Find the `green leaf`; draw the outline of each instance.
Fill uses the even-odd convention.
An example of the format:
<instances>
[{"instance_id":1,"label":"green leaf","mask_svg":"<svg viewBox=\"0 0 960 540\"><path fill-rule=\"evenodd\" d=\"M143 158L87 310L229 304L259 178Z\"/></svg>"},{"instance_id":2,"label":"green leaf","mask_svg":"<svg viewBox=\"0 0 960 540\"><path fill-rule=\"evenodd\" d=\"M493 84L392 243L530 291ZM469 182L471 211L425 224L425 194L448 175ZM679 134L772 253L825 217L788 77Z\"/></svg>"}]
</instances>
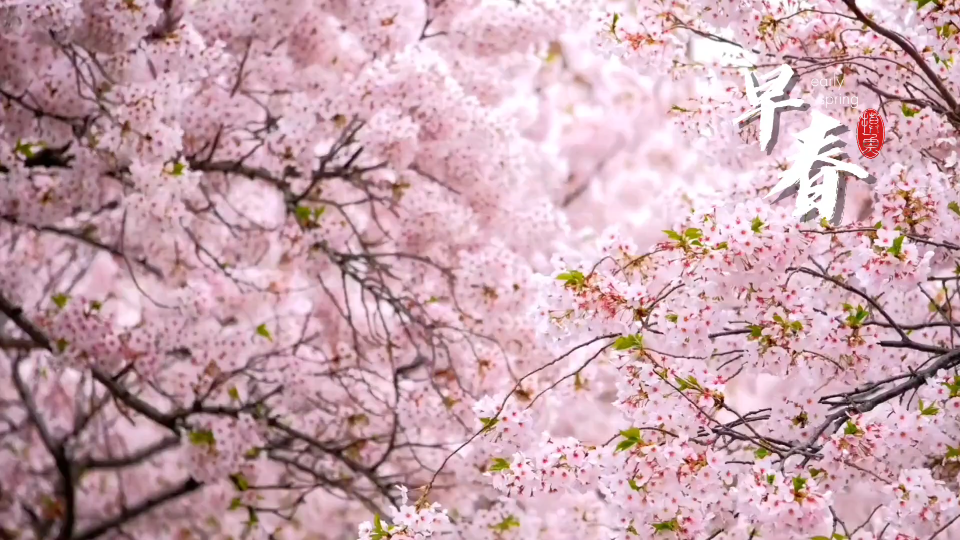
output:
<instances>
[{"instance_id":1,"label":"green leaf","mask_svg":"<svg viewBox=\"0 0 960 540\"><path fill-rule=\"evenodd\" d=\"M902 112L905 117L913 117L917 115L920 109L913 109L908 107L906 103L902 103L901 108Z\"/></svg>"},{"instance_id":2,"label":"green leaf","mask_svg":"<svg viewBox=\"0 0 960 540\"><path fill-rule=\"evenodd\" d=\"M728 243L724 241L720 243L715 246L715 249L720 250L724 250L729 249L729 247Z\"/></svg>"},{"instance_id":3,"label":"green leaf","mask_svg":"<svg viewBox=\"0 0 960 540\"><path fill-rule=\"evenodd\" d=\"M665 318L669 321L675 323L677 323L678 319L678 315L676 314L667 314Z\"/></svg>"},{"instance_id":4,"label":"green leaf","mask_svg":"<svg viewBox=\"0 0 960 540\"><path fill-rule=\"evenodd\" d=\"M751 230L755 233L760 233L765 225L765 224L759 217L755 217L751 223Z\"/></svg>"},{"instance_id":5,"label":"green leaf","mask_svg":"<svg viewBox=\"0 0 960 540\"><path fill-rule=\"evenodd\" d=\"M946 387L950 390L950 398L960 397L960 377L954 377L951 382L945 382L940 384Z\"/></svg>"},{"instance_id":6,"label":"green leaf","mask_svg":"<svg viewBox=\"0 0 960 540\"><path fill-rule=\"evenodd\" d=\"M374 517L374 529L371 538L374 540L381 540L389 537L389 533L383 529L383 526L379 515L377 513Z\"/></svg>"},{"instance_id":7,"label":"green leaf","mask_svg":"<svg viewBox=\"0 0 960 540\"><path fill-rule=\"evenodd\" d=\"M272 335L265 324L260 324L256 329L256 334L263 337L269 341L273 341Z\"/></svg>"},{"instance_id":8,"label":"green leaf","mask_svg":"<svg viewBox=\"0 0 960 540\"><path fill-rule=\"evenodd\" d=\"M18 139L14 149L14 153L21 154L24 158L28 159L32 158L36 155L33 149L43 149L46 145L43 143L25 143L21 140Z\"/></svg>"},{"instance_id":9,"label":"green leaf","mask_svg":"<svg viewBox=\"0 0 960 540\"><path fill-rule=\"evenodd\" d=\"M639 428L632 427L628 429L621 431L620 435L625 438L616 446L615 453L627 450L637 445L643 445L642 432Z\"/></svg>"},{"instance_id":10,"label":"green leaf","mask_svg":"<svg viewBox=\"0 0 960 540\"><path fill-rule=\"evenodd\" d=\"M582 272L575 270L559 274L556 279L560 281L564 281L567 286L578 288L584 286L586 279Z\"/></svg>"},{"instance_id":11,"label":"green leaf","mask_svg":"<svg viewBox=\"0 0 960 540\"><path fill-rule=\"evenodd\" d=\"M844 310L849 313L852 312L846 319L846 325L851 328L859 328L867 319L870 315L870 310L865 309L861 304L854 308L848 304L844 304Z\"/></svg>"},{"instance_id":12,"label":"green leaf","mask_svg":"<svg viewBox=\"0 0 960 540\"><path fill-rule=\"evenodd\" d=\"M676 241L682 241L683 237L678 233L672 230L664 230L663 232L667 235L669 239Z\"/></svg>"},{"instance_id":13,"label":"green leaf","mask_svg":"<svg viewBox=\"0 0 960 540\"><path fill-rule=\"evenodd\" d=\"M814 468L810 468L809 471L812 478L815 478L820 475L825 473L825 471L821 469Z\"/></svg>"},{"instance_id":14,"label":"green leaf","mask_svg":"<svg viewBox=\"0 0 960 540\"><path fill-rule=\"evenodd\" d=\"M700 386L698 380L692 375L685 379L680 377L676 377L675 381L678 386L679 391L693 390L702 391L702 387Z\"/></svg>"},{"instance_id":15,"label":"green leaf","mask_svg":"<svg viewBox=\"0 0 960 540\"><path fill-rule=\"evenodd\" d=\"M932 404L925 407L923 401L919 399L919 404L920 414L923 416L934 416L940 411L936 406Z\"/></svg>"},{"instance_id":16,"label":"green leaf","mask_svg":"<svg viewBox=\"0 0 960 540\"><path fill-rule=\"evenodd\" d=\"M499 523L495 525L490 526L490 530L491 529L497 532L505 532L511 530L509 529L520 527L520 523L514 515L508 515L504 520Z\"/></svg>"},{"instance_id":17,"label":"green leaf","mask_svg":"<svg viewBox=\"0 0 960 540\"><path fill-rule=\"evenodd\" d=\"M893 245L887 249L887 252L892 254L897 257L901 255L902 251L902 247L904 240L905 236L900 236L893 241Z\"/></svg>"},{"instance_id":18,"label":"green leaf","mask_svg":"<svg viewBox=\"0 0 960 540\"><path fill-rule=\"evenodd\" d=\"M231 387L228 392L229 397L234 401L240 401L240 398L239 393L236 387Z\"/></svg>"},{"instance_id":19,"label":"green leaf","mask_svg":"<svg viewBox=\"0 0 960 540\"><path fill-rule=\"evenodd\" d=\"M499 423L499 419L495 418L481 418L483 425L482 432L489 432L495 426Z\"/></svg>"},{"instance_id":20,"label":"green leaf","mask_svg":"<svg viewBox=\"0 0 960 540\"><path fill-rule=\"evenodd\" d=\"M259 523L259 519L257 513L253 507L248 507L248 520L249 518L248 524L253 527Z\"/></svg>"},{"instance_id":21,"label":"green leaf","mask_svg":"<svg viewBox=\"0 0 960 540\"><path fill-rule=\"evenodd\" d=\"M857 435L862 433L858 426L852 422L848 421L845 426L844 433L846 435Z\"/></svg>"},{"instance_id":22,"label":"green leaf","mask_svg":"<svg viewBox=\"0 0 960 540\"><path fill-rule=\"evenodd\" d=\"M950 460L960 458L960 448L955 448L948 445L948 450L945 456L945 459Z\"/></svg>"},{"instance_id":23,"label":"green leaf","mask_svg":"<svg viewBox=\"0 0 960 540\"><path fill-rule=\"evenodd\" d=\"M216 442L212 431L208 430L202 430L198 431L193 431L189 433L189 440L193 445L202 446L213 446Z\"/></svg>"},{"instance_id":24,"label":"green leaf","mask_svg":"<svg viewBox=\"0 0 960 540\"><path fill-rule=\"evenodd\" d=\"M959 216L960 216L960 204L954 201L955 202L951 202L947 205L949 210L953 211L953 212Z\"/></svg>"},{"instance_id":25,"label":"green leaf","mask_svg":"<svg viewBox=\"0 0 960 540\"><path fill-rule=\"evenodd\" d=\"M702 237L702 231L696 228L692 228L684 231L684 237L691 240L696 240Z\"/></svg>"},{"instance_id":26,"label":"green leaf","mask_svg":"<svg viewBox=\"0 0 960 540\"><path fill-rule=\"evenodd\" d=\"M57 352L61 353L64 352L69 345L68 341L62 338L59 338L55 343L57 351Z\"/></svg>"},{"instance_id":27,"label":"green leaf","mask_svg":"<svg viewBox=\"0 0 960 540\"><path fill-rule=\"evenodd\" d=\"M614 13L613 16L611 24L609 29L611 34L613 34L615 38L616 37L617 25L621 16L617 13ZM618 40L619 42L619 38L617 38Z\"/></svg>"},{"instance_id":28,"label":"green leaf","mask_svg":"<svg viewBox=\"0 0 960 540\"><path fill-rule=\"evenodd\" d=\"M511 466L510 462L503 458L493 458L493 465L488 469L492 472L496 472L506 470L510 470Z\"/></svg>"},{"instance_id":29,"label":"green leaf","mask_svg":"<svg viewBox=\"0 0 960 540\"><path fill-rule=\"evenodd\" d=\"M633 439L625 439L619 443L615 449L615 454L629 449L638 444L638 441Z\"/></svg>"},{"instance_id":30,"label":"green leaf","mask_svg":"<svg viewBox=\"0 0 960 540\"><path fill-rule=\"evenodd\" d=\"M617 339L614 343L614 350L621 350L643 349L643 336L639 334L629 336L624 336Z\"/></svg>"},{"instance_id":31,"label":"green leaf","mask_svg":"<svg viewBox=\"0 0 960 540\"><path fill-rule=\"evenodd\" d=\"M949 22L941 26L936 27L937 35L942 39L949 39L956 35L960 32L955 24L951 22Z\"/></svg>"},{"instance_id":32,"label":"green leaf","mask_svg":"<svg viewBox=\"0 0 960 540\"><path fill-rule=\"evenodd\" d=\"M54 303L59 309L63 309L66 306L70 299L70 297L61 293L52 296L51 298Z\"/></svg>"},{"instance_id":33,"label":"green leaf","mask_svg":"<svg viewBox=\"0 0 960 540\"><path fill-rule=\"evenodd\" d=\"M173 164L171 174L173 176L182 176L185 169L186 168L184 164L178 161Z\"/></svg>"},{"instance_id":34,"label":"green leaf","mask_svg":"<svg viewBox=\"0 0 960 540\"><path fill-rule=\"evenodd\" d=\"M643 489L636 483L635 479L631 478L632 479L629 479L628 483L632 490L640 492Z\"/></svg>"},{"instance_id":35,"label":"green leaf","mask_svg":"<svg viewBox=\"0 0 960 540\"><path fill-rule=\"evenodd\" d=\"M231 511L235 510L243 506L240 498L234 498L231 502L229 507L228 510Z\"/></svg>"},{"instance_id":36,"label":"green leaf","mask_svg":"<svg viewBox=\"0 0 960 540\"><path fill-rule=\"evenodd\" d=\"M245 491L249 489L249 484L246 478L242 474L238 473L237 474L231 475L230 478L239 491Z\"/></svg>"},{"instance_id":37,"label":"green leaf","mask_svg":"<svg viewBox=\"0 0 960 540\"><path fill-rule=\"evenodd\" d=\"M294 211L295 216L299 222L304 223L308 222L312 214L312 212L310 208L303 206L297 206Z\"/></svg>"},{"instance_id":38,"label":"green leaf","mask_svg":"<svg viewBox=\"0 0 960 540\"><path fill-rule=\"evenodd\" d=\"M763 327L759 325L751 325L747 327L751 333L750 338L755 339L759 339L762 335Z\"/></svg>"},{"instance_id":39,"label":"green leaf","mask_svg":"<svg viewBox=\"0 0 960 540\"><path fill-rule=\"evenodd\" d=\"M767 449L763 448L758 448L754 453L756 458L759 459L763 459L771 454Z\"/></svg>"},{"instance_id":40,"label":"green leaf","mask_svg":"<svg viewBox=\"0 0 960 540\"><path fill-rule=\"evenodd\" d=\"M806 485L806 479L799 477L794 477L792 481L793 487L794 492L801 492L805 489Z\"/></svg>"},{"instance_id":41,"label":"green leaf","mask_svg":"<svg viewBox=\"0 0 960 540\"><path fill-rule=\"evenodd\" d=\"M776 479L776 475L774 474L768 474L766 478L767 482L767 483L772 486Z\"/></svg>"},{"instance_id":42,"label":"green leaf","mask_svg":"<svg viewBox=\"0 0 960 540\"><path fill-rule=\"evenodd\" d=\"M679 522L675 518L669 521L660 523L656 523L652 525L654 529L655 533L670 532L674 532L679 530Z\"/></svg>"}]
</instances>

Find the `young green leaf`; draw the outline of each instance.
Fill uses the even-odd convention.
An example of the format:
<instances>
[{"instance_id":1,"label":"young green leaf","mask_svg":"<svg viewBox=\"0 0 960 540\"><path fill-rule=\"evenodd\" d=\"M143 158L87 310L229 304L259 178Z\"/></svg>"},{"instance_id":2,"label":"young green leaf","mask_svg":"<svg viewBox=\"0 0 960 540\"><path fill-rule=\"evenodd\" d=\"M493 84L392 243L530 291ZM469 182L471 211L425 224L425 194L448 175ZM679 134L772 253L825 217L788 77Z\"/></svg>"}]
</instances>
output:
<instances>
[{"instance_id":1,"label":"young green leaf","mask_svg":"<svg viewBox=\"0 0 960 540\"><path fill-rule=\"evenodd\" d=\"M482 432L489 432L495 426L499 423L499 419L495 418L481 418L481 422L483 423Z\"/></svg>"},{"instance_id":2,"label":"young green leaf","mask_svg":"<svg viewBox=\"0 0 960 540\"><path fill-rule=\"evenodd\" d=\"M652 525L654 529L655 533L660 533L675 532L679 530L679 524L676 518L669 521L659 523L655 523Z\"/></svg>"},{"instance_id":3,"label":"young green leaf","mask_svg":"<svg viewBox=\"0 0 960 540\"><path fill-rule=\"evenodd\" d=\"M506 532L514 528L520 527L520 523L514 515L508 515L504 520L494 525L490 526L490 529L500 533Z\"/></svg>"},{"instance_id":4,"label":"young green leaf","mask_svg":"<svg viewBox=\"0 0 960 540\"><path fill-rule=\"evenodd\" d=\"M256 334L263 337L269 341L273 342L273 338L265 323L261 325L256 328Z\"/></svg>"},{"instance_id":5,"label":"young green leaf","mask_svg":"<svg viewBox=\"0 0 960 540\"><path fill-rule=\"evenodd\" d=\"M902 247L904 240L905 236L900 236L893 241L893 245L887 249L887 252L892 254L898 257L902 254Z\"/></svg>"},{"instance_id":6,"label":"young green leaf","mask_svg":"<svg viewBox=\"0 0 960 540\"><path fill-rule=\"evenodd\" d=\"M678 233L672 230L663 230L663 231L667 236L670 239L676 241L682 241L683 237Z\"/></svg>"},{"instance_id":7,"label":"young green leaf","mask_svg":"<svg viewBox=\"0 0 960 540\"><path fill-rule=\"evenodd\" d=\"M629 336L624 336L619 338L615 341L613 346L615 350L624 350L643 349L643 336L639 334Z\"/></svg>"},{"instance_id":8,"label":"young green leaf","mask_svg":"<svg viewBox=\"0 0 960 540\"><path fill-rule=\"evenodd\" d=\"M216 442L212 431L208 430L201 430L197 431L193 431L189 433L189 440L193 445L200 446L213 446Z\"/></svg>"},{"instance_id":9,"label":"young green leaf","mask_svg":"<svg viewBox=\"0 0 960 540\"><path fill-rule=\"evenodd\" d=\"M575 288L579 288L585 285L586 279L582 272L574 270L574 271L565 272L558 275L556 279L565 282L566 286Z\"/></svg>"}]
</instances>

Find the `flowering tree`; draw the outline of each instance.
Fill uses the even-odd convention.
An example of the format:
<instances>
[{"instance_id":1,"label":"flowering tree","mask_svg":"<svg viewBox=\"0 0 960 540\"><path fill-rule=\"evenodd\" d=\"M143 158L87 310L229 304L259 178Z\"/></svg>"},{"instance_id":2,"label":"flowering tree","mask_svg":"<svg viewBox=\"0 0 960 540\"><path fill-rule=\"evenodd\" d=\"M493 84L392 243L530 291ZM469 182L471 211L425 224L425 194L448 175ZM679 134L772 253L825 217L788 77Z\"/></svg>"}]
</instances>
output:
<instances>
[{"instance_id":1,"label":"flowering tree","mask_svg":"<svg viewBox=\"0 0 960 540\"><path fill-rule=\"evenodd\" d=\"M0 262L0 538L342 538L356 535L356 522L402 501L396 483L423 484L472 429L474 397L489 393L551 359L526 311L535 299L534 269L547 273L551 243L564 239L566 226L553 201L562 202L570 174L546 141L559 121L536 113L536 88L553 84L542 69L554 39L587 16L578 2L484 2L448 0L290 1L29 0L0 3ZM475 488L436 483L433 493L474 498ZM547 110L563 99L543 99Z\"/></svg>"},{"instance_id":2,"label":"flowering tree","mask_svg":"<svg viewBox=\"0 0 960 540\"><path fill-rule=\"evenodd\" d=\"M639 70L670 72L678 82L699 81L698 91L672 106L676 126L690 135L691 147L708 159L714 190L686 199L689 209L650 247L615 233L605 236L595 250L556 259L555 273L543 282L539 311L547 338L572 351L566 375L547 386L518 385L479 402L476 448L491 458L486 471L494 486L519 504L513 521L520 530L530 508L575 508L590 533L571 533L570 537L666 538L909 539L957 535L960 444L960 359L957 285L960 280L960 216L956 134L960 126L957 5L945 1L873 2L871 7L844 0L812 2L670 2L620 6L597 18L601 45ZM782 156L809 121L809 112L782 112L779 144L769 157L758 148L756 123L743 128L733 121L750 108L744 95L744 66L764 71L789 64L800 78L790 97L803 99L817 111L853 127L862 109L878 109L887 123L887 141L877 159L858 161L872 173L872 186L854 185L843 224L797 220L789 198L777 206L765 197L787 165ZM573 393L592 392L616 403L616 421L590 419L592 426L562 432ZM691 60L689 36L723 44L728 52L716 62ZM861 107L829 107L818 91L859 97ZM549 393L534 407L524 403L523 395ZM820 80L844 80L843 86L823 90ZM606 380L607 386L584 390L586 380Z\"/></svg>"},{"instance_id":3,"label":"flowering tree","mask_svg":"<svg viewBox=\"0 0 960 540\"><path fill-rule=\"evenodd\" d=\"M956 159L958 10L947 1L893 2L681 2L614 5L591 20L588 2L424 0L61 0L0 3L0 236L0 411L0 538L357 538L387 540L448 536L474 540L542 538L895 539L946 537L957 517L960 389L957 307L960 237ZM874 176L873 186L850 182L844 223L798 222L790 201L766 201L793 137L809 123L805 112L782 113L779 144L769 156L758 149L756 127L733 125L746 109L741 64L765 70L787 63L801 77L792 94L852 127L860 111L819 105L813 80L841 77L837 94L854 94L884 115L889 137L877 159L856 161ZM661 233L626 214L638 203L670 222ZM580 226L627 225L586 242L568 223ZM701 61L695 51L705 42L731 51L715 62ZM644 74L669 74L666 84L646 86Z\"/></svg>"}]
</instances>

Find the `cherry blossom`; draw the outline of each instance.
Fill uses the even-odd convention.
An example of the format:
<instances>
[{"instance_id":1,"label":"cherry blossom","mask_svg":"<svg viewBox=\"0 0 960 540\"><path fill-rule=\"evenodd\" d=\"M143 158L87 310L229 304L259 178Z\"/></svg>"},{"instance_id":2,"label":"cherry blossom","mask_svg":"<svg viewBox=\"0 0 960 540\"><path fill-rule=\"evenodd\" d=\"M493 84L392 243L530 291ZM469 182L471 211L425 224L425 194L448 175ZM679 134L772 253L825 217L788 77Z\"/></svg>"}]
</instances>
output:
<instances>
[{"instance_id":1,"label":"cherry blossom","mask_svg":"<svg viewBox=\"0 0 960 540\"><path fill-rule=\"evenodd\" d=\"M960 195L958 167L960 11L952 2L876 0L627 2L600 0L18 0L0 3L0 506L0 539L211 538L410 540L630 539L909 540L960 535L960 330ZM841 220L799 220L791 198L768 198L814 111L852 128L866 107L879 111L888 130L878 157L857 156L852 131L841 135L849 161L871 175L846 178ZM753 108L743 85L745 72L785 65L799 78L789 95L813 109L783 111L770 155L762 151L758 125L733 122ZM826 93L859 98L858 106L827 106Z\"/></svg>"}]
</instances>

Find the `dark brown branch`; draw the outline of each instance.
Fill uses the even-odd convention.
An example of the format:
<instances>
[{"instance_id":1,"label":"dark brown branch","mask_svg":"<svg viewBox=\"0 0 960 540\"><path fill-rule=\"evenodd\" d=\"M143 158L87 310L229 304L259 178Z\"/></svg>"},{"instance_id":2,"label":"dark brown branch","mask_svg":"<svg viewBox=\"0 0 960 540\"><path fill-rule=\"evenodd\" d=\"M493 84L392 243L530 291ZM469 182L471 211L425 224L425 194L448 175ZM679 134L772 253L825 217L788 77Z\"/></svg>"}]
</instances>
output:
<instances>
[{"instance_id":1,"label":"dark brown branch","mask_svg":"<svg viewBox=\"0 0 960 540\"><path fill-rule=\"evenodd\" d=\"M198 490L203 484L191 478L178 486L153 496L130 508L126 509L116 516L90 528L79 532L70 540L92 540L101 536L113 529L121 526L137 518L166 503Z\"/></svg>"},{"instance_id":2,"label":"dark brown branch","mask_svg":"<svg viewBox=\"0 0 960 540\"><path fill-rule=\"evenodd\" d=\"M948 105L952 115L956 115L960 110L958 103L935 72L931 69L922 56L911 43L899 35L877 24L858 7L855 0L842 0L845 5L856 15L857 19L873 31L894 42L911 58L924 73L929 81L935 86L940 96Z\"/></svg>"}]
</instances>

